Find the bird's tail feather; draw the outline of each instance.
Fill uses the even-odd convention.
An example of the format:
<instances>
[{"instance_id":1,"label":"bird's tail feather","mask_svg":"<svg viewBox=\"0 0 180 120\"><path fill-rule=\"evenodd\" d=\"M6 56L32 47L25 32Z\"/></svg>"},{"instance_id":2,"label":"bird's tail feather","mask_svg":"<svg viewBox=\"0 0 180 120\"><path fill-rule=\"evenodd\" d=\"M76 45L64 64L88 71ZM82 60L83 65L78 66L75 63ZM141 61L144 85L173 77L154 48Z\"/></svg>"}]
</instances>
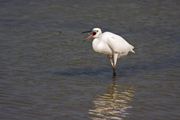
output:
<instances>
[{"instance_id":1,"label":"bird's tail feather","mask_svg":"<svg viewBox=\"0 0 180 120\"><path fill-rule=\"evenodd\" d=\"M134 49L133 51L134 47L134 46L132 46L131 52L135 53Z\"/></svg>"},{"instance_id":2,"label":"bird's tail feather","mask_svg":"<svg viewBox=\"0 0 180 120\"><path fill-rule=\"evenodd\" d=\"M135 53L134 49L133 51L132 49L131 52Z\"/></svg>"}]
</instances>

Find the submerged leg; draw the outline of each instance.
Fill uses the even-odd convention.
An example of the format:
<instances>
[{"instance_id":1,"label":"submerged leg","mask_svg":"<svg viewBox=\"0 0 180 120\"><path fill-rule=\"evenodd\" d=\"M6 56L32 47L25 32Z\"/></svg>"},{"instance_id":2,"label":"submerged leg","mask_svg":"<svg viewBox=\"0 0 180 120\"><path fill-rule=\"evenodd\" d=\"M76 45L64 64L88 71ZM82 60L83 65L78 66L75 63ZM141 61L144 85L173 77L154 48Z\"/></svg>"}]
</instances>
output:
<instances>
[{"instance_id":1,"label":"submerged leg","mask_svg":"<svg viewBox=\"0 0 180 120\"><path fill-rule=\"evenodd\" d=\"M113 76L116 76L116 71L114 65L113 68Z\"/></svg>"}]
</instances>

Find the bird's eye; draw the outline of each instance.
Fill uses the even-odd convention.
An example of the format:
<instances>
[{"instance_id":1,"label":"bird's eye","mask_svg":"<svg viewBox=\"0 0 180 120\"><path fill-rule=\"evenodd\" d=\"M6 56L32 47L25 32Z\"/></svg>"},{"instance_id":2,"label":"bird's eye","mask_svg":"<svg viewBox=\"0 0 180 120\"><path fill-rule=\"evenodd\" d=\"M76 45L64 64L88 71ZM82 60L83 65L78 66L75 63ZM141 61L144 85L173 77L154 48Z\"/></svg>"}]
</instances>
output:
<instances>
[{"instance_id":1,"label":"bird's eye","mask_svg":"<svg viewBox=\"0 0 180 120\"><path fill-rule=\"evenodd\" d=\"M96 30L96 34L98 31L99 30Z\"/></svg>"}]
</instances>

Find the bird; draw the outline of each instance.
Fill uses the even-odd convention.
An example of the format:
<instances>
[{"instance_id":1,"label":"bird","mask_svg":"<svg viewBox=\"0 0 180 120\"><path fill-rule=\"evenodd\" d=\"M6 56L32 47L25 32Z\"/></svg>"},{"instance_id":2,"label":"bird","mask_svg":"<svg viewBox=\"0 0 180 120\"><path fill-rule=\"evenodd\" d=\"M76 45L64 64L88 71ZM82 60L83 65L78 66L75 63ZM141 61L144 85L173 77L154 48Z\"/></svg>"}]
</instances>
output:
<instances>
[{"instance_id":1,"label":"bird","mask_svg":"<svg viewBox=\"0 0 180 120\"><path fill-rule=\"evenodd\" d=\"M85 39L85 41L93 37L95 39L92 42L92 47L95 52L101 53L107 55L107 56L109 59L111 65L113 69L113 76L116 76L116 69L115 71L116 65L118 58L120 58L127 55L130 52L135 53L133 49L134 49L134 46L133 46L126 41L125 39L118 35L111 32L102 32L100 28L95 28L91 31L86 31L81 33L89 33L91 32L90 36Z\"/></svg>"}]
</instances>

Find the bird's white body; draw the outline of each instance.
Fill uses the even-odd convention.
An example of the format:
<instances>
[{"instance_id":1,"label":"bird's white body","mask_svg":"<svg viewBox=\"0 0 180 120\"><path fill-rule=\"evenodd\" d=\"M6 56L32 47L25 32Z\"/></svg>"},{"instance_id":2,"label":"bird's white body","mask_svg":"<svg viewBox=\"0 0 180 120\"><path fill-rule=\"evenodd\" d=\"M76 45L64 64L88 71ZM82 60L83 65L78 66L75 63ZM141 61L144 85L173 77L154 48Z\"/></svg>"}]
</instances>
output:
<instances>
[{"instance_id":1,"label":"bird's white body","mask_svg":"<svg viewBox=\"0 0 180 120\"><path fill-rule=\"evenodd\" d=\"M115 75L116 75L116 71L115 70L117 59L128 54L129 52L133 52L134 53L133 49L135 48L131 45L124 39L120 36L110 32L104 32L103 34L100 28L95 28L94 27L93 32L88 38L89 38L93 37L94 39L92 43L93 50L96 52L101 53L102 53L108 56L111 64L113 68L114 74Z\"/></svg>"},{"instance_id":2,"label":"bird's white body","mask_svg":"<svg viewBox=\"0 0 180 120\"><path fill-rule=\"evenodd\" d=\"M113 33L109 32L106 32L102 33L99 37L94 39L92 45L94 51L100 53L102 53L106 55L110 58L113 58L113 54L116 53L118 54L118 58L119 58L128 54L129 51L134 52L133 49L134 47L131 45L120 36L117 35Z\"/></svg>"}]
</instances>

